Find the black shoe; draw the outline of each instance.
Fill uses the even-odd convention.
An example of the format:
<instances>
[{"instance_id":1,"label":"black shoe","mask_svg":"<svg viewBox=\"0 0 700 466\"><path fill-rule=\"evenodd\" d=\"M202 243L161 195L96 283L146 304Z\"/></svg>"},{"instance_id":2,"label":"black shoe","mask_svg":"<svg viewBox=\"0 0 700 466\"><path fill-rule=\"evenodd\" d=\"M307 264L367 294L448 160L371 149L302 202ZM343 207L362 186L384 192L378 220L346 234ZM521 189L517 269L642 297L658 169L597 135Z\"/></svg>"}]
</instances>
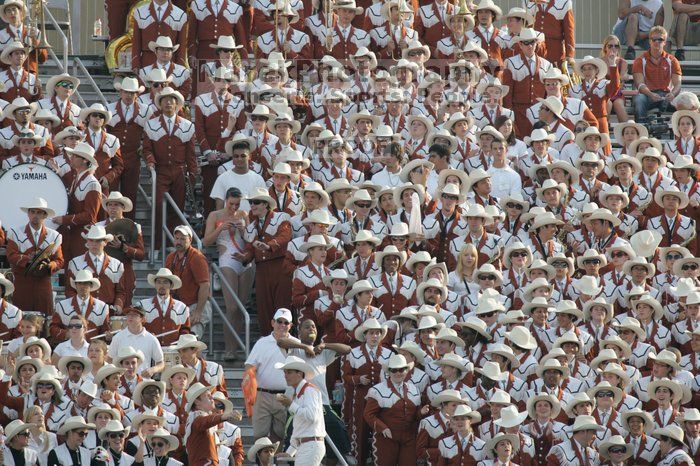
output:
<instances>
[{"instance_id":1,"label":"black shoe","mask_svg":"<svg viewBox=\"0 0 700 466\"><path fill-rule=\"evenodd\" d=\"M628 60L634 60L636 56L636 52L634 46L629 46L625 54L625 59Z\"/></svg>"},{"instance_id":2,"label":"black shoe","mask_svg":"<svg viewBox=\"0 0 700 466\"><path fill-rule=\"evenodd\" d=\"M675 57L680 61L684 61L686 60L685 53L684 49L677 49L675 52Z\"/></svg>"}]
</instances>

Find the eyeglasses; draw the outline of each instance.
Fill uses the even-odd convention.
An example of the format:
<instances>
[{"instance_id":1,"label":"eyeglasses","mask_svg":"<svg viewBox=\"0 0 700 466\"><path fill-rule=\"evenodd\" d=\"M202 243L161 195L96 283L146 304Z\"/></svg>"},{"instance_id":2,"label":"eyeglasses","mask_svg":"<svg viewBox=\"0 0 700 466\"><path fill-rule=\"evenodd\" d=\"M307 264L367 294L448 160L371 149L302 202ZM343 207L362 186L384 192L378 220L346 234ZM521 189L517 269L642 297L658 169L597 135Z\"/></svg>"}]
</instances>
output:
<instances>
[{"instance_id":1,"label":"eyeglasses","mask_svg":"<svg viewBox=\"0 0 700 466\"><path fill-rule=\"evenodd\" d=\"M49 383L37 383L37 389L55 389L55 387L53 384Z\"/></svg>"},{"instance_id":2,"label":"eyeglasses","mask_svg":"<svg viewBox=\"0 0 700 466\"><path fill-rule=\"evenodd\" d=\"M108 437L113 439L118 438L124 438L125 436L126 435L122 432L115 432L109 434Z\"/></svg>"},{"instance_id":3,"label":"eyeglasses","mask_svg":"<svg viewBox=\"0 0 700 466\"><path fill-rule=\"evenodd\" d=\"M441 197L446 200L458 201L459 197L459 196L452 195L446 194L442 194Z\"/></svg>"},{"instance_id":4,"label":"eyeglasses","mask_svg":"<svg viewBox=\"0 0 700 466\"><path fill-rule=\"evenodd\" d=\"M537 42L533 40L529 40L527 41L521 41L521 44L527 46L531 46L535 44Z\"/></svg>"},{"instance_id":5,"label":"eyeglasses","mask_svg":"<svg viewBox=\"0 0 700 466\"><path fill-rule=\"evenodd\" d=\"M265 203L266 203L266 201L255 199L251 200L249 200L249 204L254 205L259 205Z\"/></svg>"},{"instance_id":6,"label":"eyeglasses","mask_svg":"<svg viewBox=\"0 0 700 466\"><path fill-rule=\"evenodd\" d=\"M511 255L509 255L513 258L522 257L528 257L528 256L527 252L523 251L518 251L511 253Z\"/></svg>"},{"instance_id":7,"label":"eyeglasses","mask_svg":"<svg viewBox=\"0 0 700 466\"><path fill-rule=\"evenodd\" d=\"M610 391L600 391L596 393L596 398L610 397L610 398L614 397L614 392Z\"/></svg>"},{"instance_id":8,"label":"eyeglasses","mask_svg":"<svg viewBox=\"0 0 700 466\"><path fill-rule=\"evenodd\" d=\"M252 115L251 118L252 121L267 121L268 119L268 117L264 116Z\"/></svg>"},{"instance_id":9,"label":"eyeglasses","mask_svg":"<svg viewBox=\"0 0 700 466\"><path fill-rule=\"evenodd\" d=\"M580 127L576 127L574 130L575 134L582 133L584 132L586 128Z\"/></svg>"},{"instance_id":10,"label":"eyeglasses","mask_svg":"<svg viewBox=\"0 0 700 466\"><path fill-rule=\"evenodd\" d=\"M19 114L23 115L31 113L31 109L21 109L14 111L18 114Z\"/></svg>"},{"instance_id":11,"label":"eyeglasses","mask_svg":"<svg viewBox=\"0 0 700 466\"><path fill-rule=\"evenodd\" d=\"M157 448L161 448L165 446L165 443L163 442L151 442L151 446Z\"/></svg>"},{"instance_id":12,"label":"eyeglasses","mask_svg":"<svg viewBox=\"0 0 700 466\"><path fill-rule=\"evenodd\" d=\"M496 280L496 276L494 275L490 275L478 275L478 279L481 280Z\"/></svg>"},{"instance_id":13,"label":"eyeglasses","mask_svg":"<svg viewBox=\"0 0 700 466\"><path fill-rule=\"evenodd\" d=\"M66 81L61 81L55 85L57 86L55 87L62 87L68 89L74 89L74 85L72 82Z\"/></svg>"},{"instance_id":14,"label":"eyeglasses","mask_svg":"<svg viewBox=\"0 0 700 466\"><path fill-rule=\"evenodd\" d=\"M611 257L613 258L624 257L628 255L624 252L620 252L615 252L611 253Z\"/></svg>"},{"instance_id":15,"label":"eyeglasses","mask_svg":"<svg viewBox=\"0 0 700 466\"><path fill-rule=\"evenodd\" d=\"M565 262L556 262L552 264L554 268L560 269L564 269L568 268L568 264Z\"/></svg>"},{"instance_id":16,"label":"eyeglasses","mask_svg":"<svg viewBox=\"0 0 700 466\"><path fill-rule=\"evenodd\" d=\"M284 325L290 325L290 322L283 319L277 319L276 322L277 324Z\"/></svg>"},{"instance_id":17,"label":"eyeglasses","mask_svg":"<svg viewBox=\"0 0 700 466\"><path fill-rule=\"evenodd\" d=\"M29 437L30 433L29 435L29 432L24 431L26 432L22 432L15 435L18 435L16 436Z\"/></svg>"},{"instance_id":18,"label":"eyeglasses","mask_svg":"<svg viewBox=\"0 0 700 466\"><path fill-rule=\"evenodd\" d=\"M413 57L420 56L425 54L424 50L420 49L422 50L417 50L409 52L408 55L408 56Z\"/></svg>"},{"instance_id":19,"label":"eyeglasses","mask_svg":"<svg viewBox=\"0 0 700 466\"><path fill-rule=\"evenodd\" d=\"M588 259L583 261L584 265L589 264L594 265L598 265L601 263L600 259Z\"/></svg>"},{"instance_id":20,"label":"eyeglasses","mask_svg":"<svg viewBox=\"0 0 700 466\"><path fill-rule=\"evenodd\" d=\"M608 453L618 453L622 454L626 453L626 448L624 447L612 447L614 448L609 448Z\"/></svg>"},{"instance_id":21,"label":"eyeglasses","mask_svg":"<svg viewBox=\"0 0 700 466\"><path fill-rule=\"evenodd\" d=\"M390 369L390 372L393 373L401 373L406 371L408 369L404 367L405 368L394 368Z\"/></svg>"},{"instance_id":22,"label":"eyeglasses","mask_svg":"<svg viewBox=\"0 0 700 466\"><path fill-rule=\"evenodd\" d=\"M666 259L669 260L677 260L682 258L683 256L680 254L667 254Z\"/></svg>"},{"instance_id":23,"label":"eyeglasses","mask_svg":"<svg viewBox=\"0 0 700 466\"><path fill-rule=\"evenodd\" d=\"M523 210L524 206L520 204L508 202L506 205L507 208L515 209L519 210Z\"/></svg>"},{"instance_id":24,"label":"eyeglasses","mask_svg":"<svg viewBox=\"0 0 700 466\"><path fill-rule=\"evenodd\" d=\"M355 205L356 207L363 208L369 208L371 207L371 203L367 203L363 202L362 203L356 202Z\"/></svg>"},{"instance_id":25,"label":"eyeglasses","mask_svg":"<svg viewBox=\"0 0 700 466\"><path fill-rule=\"evenodd\" d=\"M77 323L79 324L69 324L67 327L70 329L79 329L83 328L83 324L81 323Z\"/></svg>"},{"instance_id":26,"label":"eyeglasses","mask_svg":"<svg viewBox=\"0 0 700 466\"><path fill-rule=\"evenodd\" d=\"M88 432L87 431L83 431L77 432L73 431L81 438L85 438L88 434Z\"/></svg>"},{"instance_id":27,"label":"eyeglasses","mask_svg":"<svg viewBox=\"0 0 700 466\"><path fill-rule=\"evenodd\" d=\"M98 113L94 113L90 114L90 117L93 117L101 119L106 119L104 114Z\"/></svg>"},{"instance_id":28,"label":"eyeglasses","mask_svg":"<svg viewBox=\"0 0 700 466\"><path fill-rule=\"evenodd\" d=\"M661 43L666 42L666 38L662 38L659 37L650 39L652 42L658 43Z\"/></svg>"},{"instance_id":29,"label":"eyeglasses","mask_svg":"<svg viewBox=\"0 0 700 466\"><path fill-rule=\"evenodd\" d=\"M680 268L684 271L691 270L696 270L698 269L698 265L696 264L685 264Z\"/></svg>"}]
</instances>

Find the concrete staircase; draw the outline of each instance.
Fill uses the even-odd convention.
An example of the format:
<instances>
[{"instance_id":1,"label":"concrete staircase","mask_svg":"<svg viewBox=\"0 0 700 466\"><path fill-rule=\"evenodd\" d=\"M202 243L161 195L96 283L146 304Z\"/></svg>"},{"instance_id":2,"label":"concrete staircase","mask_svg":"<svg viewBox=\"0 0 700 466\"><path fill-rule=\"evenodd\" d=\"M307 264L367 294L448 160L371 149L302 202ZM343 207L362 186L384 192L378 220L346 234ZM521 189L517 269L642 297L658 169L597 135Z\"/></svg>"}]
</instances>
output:
<instances>
[{"instance_id":1,"label":"concrete staircase","mask_svg":"<svg viewBox=\"0 0 700 466\"><path fill-rule=\"evenodd\" d=\"M224 324L220 316L214 311L213 320L213 337L210 343L207 329L204 339L209 346L204 358L224 365L227 388L235 408L244 413L244 418L239 424L242 430L243 443L246 451L254 443L251 420L246 417L241 387L241 382L243 375L243 359L231 363L222 361L224 349ZM113 87L113 77L109 75L104 62L104 56L82 56L81 59L108 102L113 102L118 99L118 94ZM146 260L134 264L136 279L136 287L134 291L134 301L151 297L153 296L153 289L147 284L147 274L156 272L163 262L158 261L152 266ZM139 195L135 202L135 212L136 220L141 226L148 257L151 235L151 210L143 196ZM82 79L78 91L87 105L100 102L99 95L86 79ZM61 72L59 67L50 60L40 68L40 78L42 83L46 83L50 77ZM149 197L151 193L151 182L149 173L144 166L141 172L141 185ZM255 317L251 315L251 347L259 335L259 331ZM221 309L226 309L221 291L214 291L213 294ZM69 58L69 73L82 78L84 77L70 66L71 61ZM215 254L215 250L207 251L210 260L214 257L211 252ZM194 219L195 212L190 211L185 214ZM60 289L58 299L64 297ZM249 311L254 313L254 305ZM204 233L198 230L200 237ZM200 192L198 185L195 192ZM239 357L244 358L241 352Z\"/></svg>"}]
</instances>

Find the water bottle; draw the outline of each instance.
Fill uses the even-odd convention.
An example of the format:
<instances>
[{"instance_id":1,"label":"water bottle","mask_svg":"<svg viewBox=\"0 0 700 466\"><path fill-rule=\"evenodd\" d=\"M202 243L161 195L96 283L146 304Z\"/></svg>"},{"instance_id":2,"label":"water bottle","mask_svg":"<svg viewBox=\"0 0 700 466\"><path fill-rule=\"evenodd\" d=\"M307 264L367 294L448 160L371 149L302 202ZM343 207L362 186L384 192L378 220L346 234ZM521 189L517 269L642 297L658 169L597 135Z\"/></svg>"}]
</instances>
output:
<instances>
[{"instance_id":1,"label":"water bottle","mask_svg":"<svg viewBox=\"0 0 700 466\"><path fill-rule=\"evenodd\" d=\"M102 21L101 18L97 18L94 23L93 36L95 37L99 37L103 35L102 25Z\"/></svg>"},{"instance_id":2,"label":"water bottle","mask_svg":"<svg viewBox=\"0 0 700 466\"><path fill-rule=\"evenodd\" d=\"M343 385L341 381L337 381L334 386L334 388L332 392L333 404L334 405L338 406L342 405L344 396L344 390Z\"/></svg>"}]
</instances>

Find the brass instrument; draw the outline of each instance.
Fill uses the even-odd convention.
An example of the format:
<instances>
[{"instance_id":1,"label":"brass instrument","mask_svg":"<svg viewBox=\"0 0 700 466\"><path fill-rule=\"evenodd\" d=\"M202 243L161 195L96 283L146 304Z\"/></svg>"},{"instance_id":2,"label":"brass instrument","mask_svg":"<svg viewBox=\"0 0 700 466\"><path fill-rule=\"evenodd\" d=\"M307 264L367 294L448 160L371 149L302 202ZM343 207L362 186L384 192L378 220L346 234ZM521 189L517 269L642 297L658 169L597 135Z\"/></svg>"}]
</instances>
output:
<instances>
[{"instance_id":1,"label":"brass instrument","mask_svg":"<svg viewBox=\"0 0 700 466\"><path fill-rule=\"evenodd\" d=\"M326 45L325 43L326 48L329 53L332 49L333 21L332 0L322 0L323 2L325 19L326 27ZM329 45L329 38L331 38L330 41L330 48Z\"/></svg>"},{"instance_id":2,"label":"brass instrument","mask_svg":"<svg viewBox=\"0 0 700 466\"><path fill-rule=\"evenodd\" d=\"M46 266L45 261L49 260L50 256L53 254L56 243L51 243L48 245L35 255L26 268L24 274L25 277L29 275L37 275L40 270L42 264Z\"/></svg>"},{"instance_id":3,"label":"brass instrument","mask_svg":"<svg viewBox=\"0 0 700 466\"><path fill-rule=\"evenodd\" d=\"M135 243L138 237L138 228L136 224L133 220L124 218L112 221L105 228L106 233L111 234L122 242L128 245ZM122 249L118 249L108 245L104 248L108 255L117 259L122 262L127 259L126 255Z\"/></svg>"},{"instance_id":4,"label":"brass instrument","mask_svg":"<svg viewBox=\"0 0 700 466\"><path fill-rule=\"evenodd\" d=\"M38 54L40 49L47 49L51 48L46 39L46 32L45 19L44 4L46 0L31 0L30 6L31 10L31 19L32 27L39 29L40 33L39 42L36 46L32 45L36 54L37 62L39 58Z\"/></svg>"},{"instance_id":5,"label":"brass instrument","mask_svg":"<svg viewBox=\"0 0 700 466\"><path fill-rule=\"evenodd\" d=\"M568 77L569 81L568 85L562 87L562 96L568 96L571 86L576 85L580 85L583 79L574 71L570 70L567 62L563 60L561 67L562 74Z\"/></svg>"}]
</instances>

